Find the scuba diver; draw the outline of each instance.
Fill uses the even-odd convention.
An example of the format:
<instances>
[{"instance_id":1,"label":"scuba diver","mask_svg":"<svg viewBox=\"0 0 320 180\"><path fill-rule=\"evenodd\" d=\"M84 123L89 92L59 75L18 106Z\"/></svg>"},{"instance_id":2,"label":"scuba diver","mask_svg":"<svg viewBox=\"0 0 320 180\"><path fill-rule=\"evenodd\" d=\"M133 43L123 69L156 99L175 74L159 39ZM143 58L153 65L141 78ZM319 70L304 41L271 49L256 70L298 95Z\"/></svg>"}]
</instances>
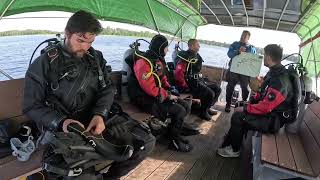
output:
<instances>
[{"instance_id":1,"label":"scuba diver","mask_svg":"<svg viewBox=\"0 0 320 180\"><path fill-rule=\"evenodd\" d=\"M235 42L230 45L229 49L227 54L230 59L229 64L229 68L226 75L226 79L228 83L226 89L226 103L225 112L230 112L231 110L231 103L234 90L235 86L239 81L242 93L242 99L243 101L247 101L249 94L248 86L250 81L250 77L245 75L243 75L236 73L230 72L230 68L232 63L232 59L236 56L244 52L246 52L256 54L256 48L248 43L250 36L250 32L246 30L245 29L242 33L240 41Z\"/></svg>"},{"instance_id":2,"label":"scuba diver","mask_svg":"<svg viewBox=\"0 0 320 180\"><path fill-rule=\"evenodd\" d=\"M260 91L250 98L250 102L246 103L241 102L237 108L231 118L231 126L227 134L221 147L216 151L220 156L227 157L239 157L240 153L240 148L243 137L249 129L265 133L276 133L284 124L293 122L296 120L301 92L301 87L298 72L293 69L286 69L281 63L281 61L283 50L279 45L273 44L269 44L264 49L264 65L269 68L269 70L265 77L260 89Z\"/></svg>"},{"instance_id":3,"label":"scuba diver","mask_svg":"<svg viewBox=\"0 0 320 180\"><path fill-rule=\"evenodd\" d=\"M165 121L168 117L171 118L171 122L168 126L169 147L170 147L177 151L188 152L192 150L192 145L185 139L181 137L181 130L189 108L186 102L175 95L173 95L172 87L169 83L166 74L167 73L166 64L164 57L168 51L168 41L165 36L158 34L153 37L150 43L149 48L145 53L135 51L134 56L129 56L128 58L132 58L131 61L128 59L125 60L132 63L129 63L133 73L128 78L128 94L131 101L140 108L149 113L150 113L162 121Z\"/></svg>"},{"instance_id":4,"label":"scuba diver","mask_svg":"<svg viewBox=\"0 0 320 180\"><path fill-rule=\"evenodd\" d=\"M207 120L211 120L211 116L218 113L209 108L216 103L221 92L221 88L215 84L208 85L202 78L202 74L200 73L202 66L203 60L199 53L200 46L198 40L194 39L190 39L188 42L188 51L180 51L177 56L177 63L176 67L174 71L175 83L180 93L181 92L188 92L190 91L194 98L200 99L200 105L201 103L200 112L200 118Z\"/></svg>"},{"instance_id":5,"label":"scuba diver","mask_svg":"<svg viewBox=\"0 0 320 180\"><path fill-rule=\"evenodd\" d=\"M125 123L120 124L111 122L112 120L107 116L112 106L114 97L114 89L108 72L106 66L106 61L100 51L93 49L92 44L97 36L103 29L99 21L90 13L80 10L72 15L68 21L65 30L65 40L47 47L46 47L43 52L29 67L25 76L25 84L23 106L23 113L37 124L39 130L44 134L51 132L57 133L64 132L66 137L71 135L70 129L71 125L76 126L80 130L82 135L86 132L92 134L87 137L97 137L107 131L115 135L107 138L117 141L121 133L118 126L124 129L128 128ZM126 174L141 162L153 148L155 143L155 137L150 137L149 143L142 146L137 146L136 137L131 134L127 134L128 141L132 141L134 151L130 158L122 161L114 161L107 172L102 175L104 179L117 179ZM97 179L95 170L91 168L75 178L79 179ZM93 147L99 147L93 139L89 140ZM44 143L48 144L55 143L50 141ZM63 178L72 179L72 177L65 177ZM54 144L58 146L61 144Z\"/></svg>"}]
</instances>

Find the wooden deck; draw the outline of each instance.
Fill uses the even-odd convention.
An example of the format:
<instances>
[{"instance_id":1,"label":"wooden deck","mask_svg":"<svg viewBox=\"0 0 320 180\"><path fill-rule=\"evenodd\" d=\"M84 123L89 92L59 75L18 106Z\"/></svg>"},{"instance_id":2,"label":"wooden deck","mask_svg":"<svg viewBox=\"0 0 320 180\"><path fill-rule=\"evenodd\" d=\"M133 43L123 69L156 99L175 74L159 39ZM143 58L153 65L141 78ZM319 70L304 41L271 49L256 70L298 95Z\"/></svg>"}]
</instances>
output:
<instances>
[{"instance_id":1,"label":"wooden deck","mask_svg":"<svg viewBox=\"0 0 320 180\"><path fill-rule=\"evenodd\" d=\"M240 175L240 158L228 159L216 155L216 150L222 142L224 136L230 126L230 118L233 113L224 113L224 104L218 104L215 108L222 111L218 115L214 116L210 122L199 119L196 115L191 115L189 119L192 122L198 125L201 129L201 134L187 137L195 148L190 153L183 153L169 150L166 145L157 144L154 150L148 158L147 158L127 175L121 178L127 180L140 180L145 179L156 180L173 179L171 180L186 179L194 180L205 179L216 180L242 179Z\"/></svg>"}]
</instances>

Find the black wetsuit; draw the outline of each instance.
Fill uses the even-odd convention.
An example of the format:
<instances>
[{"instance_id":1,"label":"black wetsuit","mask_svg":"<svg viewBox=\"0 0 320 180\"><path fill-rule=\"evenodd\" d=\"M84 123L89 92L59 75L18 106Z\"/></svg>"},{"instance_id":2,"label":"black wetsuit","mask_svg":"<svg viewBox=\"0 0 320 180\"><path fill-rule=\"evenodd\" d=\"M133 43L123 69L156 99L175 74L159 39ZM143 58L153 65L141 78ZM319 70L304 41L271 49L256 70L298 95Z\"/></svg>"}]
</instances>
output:
<instances>
[{"instance_id":1,"label":"black wetsuit","mask_svg":"<svg viewBox=\"0 0 320 180\"><path fill-rule=\"evenodd\" d=\"M177 66L175 70L175 76L176 84L181 92L185 91L189 89L193 96L193 97L201 100L201 111L207 111L210 107L216 103L221 92L221 88L215 84L208 85L199 75L202 67L203 58L197 53L197 55L190 50L186 51L180 51L177 57L178 61ZM189 63L184 60L195 61L188 64Z\"/></svg>"},{"instance_id":2,"label":"black wetsuit","mask_svg":"<svg viewBox=\"0 0 320 180\"><path fill-rule=\"evenodd\" d=\"M25 80L24 98L23 105L23 111L29 118L37 123L39 130L44 131L48 130L53 131L61 131L62 123L64 119L73 119L78 120L87 126L94 115L100 115L107 121L107 115L113 102L114 96L114 90L110 79L110 75L107 71L106 64L101 52L90 48L89 51L91 55L86 55L82 58L78 58L67 52L63 43L51 47L31 64L26 73ZM105 176L112 179L119 178L127 173L137 165L146 157L147 153L151 151L152 147L146 147L145 151L135 151L133 155L127 161L121 162L114 162Z\"/></svg>"},{"instance_id":3,"label":"black wetsuit","mask_svg":"<svg viewBox=\"0 0 320 180\"><path fill-rule=\"evenodd\" d=\"M223 147L231 145L234 151L238 151L240 147L244 134L249 130L253 130L265 133L275 133L286 123L292 122L296 119L298 103L297 98L298 94L294 87L295 87L293 80L291 79L287 69L283 65L279 64L272 67L265 77L260 91L256 93L256 95L250 98L250 103L244 105L244 112L236 112L232 115L231 122L231 127L222 146Z\"/></svg>"}]
</instances>

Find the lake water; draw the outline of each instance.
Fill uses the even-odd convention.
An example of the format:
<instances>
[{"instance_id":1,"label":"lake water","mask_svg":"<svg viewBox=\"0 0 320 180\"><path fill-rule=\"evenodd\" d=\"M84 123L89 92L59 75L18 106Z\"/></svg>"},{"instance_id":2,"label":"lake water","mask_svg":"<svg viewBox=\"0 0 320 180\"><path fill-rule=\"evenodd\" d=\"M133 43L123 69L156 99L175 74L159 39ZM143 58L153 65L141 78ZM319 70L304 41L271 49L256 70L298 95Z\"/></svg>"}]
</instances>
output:
<instances>
[{"instance_id":1,"label":"lake water","mask_svg":"<svg viewBox=\"0 0 320 180\"><path fill-rule=\"evenodd\" d=\"M25 36L16 36L0 37L0 68L6 72L10 75L15 78L20 78L24 77L26 70L27 70L30 58L35 48L43 41L49 38L53 38L55 35L27 35ZM98 50L102 51L103 54L109 65L111 65L113 70L121 70L122 66L122 61L124 52L130 47L128 45L135 41L137 38L133 37L111 36L98 36L93 44L93 47ZM229 59L227 55L228 48L206 45L201 43L200 53L204 60L204 64L212 65L219 67L223 67ZM173 51L175 42L171 43L169 48L169 52L166 57L166 61L172 61L171 55ZM146 43L141 43L141 49L146 51L148 44ZM0 80L6 80L7 78L0 73ZM35 55L34 59L40 54L40 50ZM184 49L187 48L187 44L183 44ZM44 44L43 47L38 49L41 49L46 46Z\"/></svg>"},{"instance_id":2,"label":"lake water","mask_svg":"<svg viewBox=\"0 0 320 180\"><path fill-rule=\"evenodd\" d=\"M37 47L39 43L49 38L53 38L55 35L29 35L25 36L16 36L0 37L0 68L6 72L10 75L15 78L23 78L28 67L29 61L33 51ZM104 57L111 66L113 70L121 70L122 66L123 53L128 49L130 44L138 38L133 37L111 36L98 36L93 44L93 47L98 50L102 51ZM200 53L204 60L204 64L212 65L219 67L223 67L229 59L227 55L228 48L226 48L201 44ZM166 57L166 61L172 61L171 55L173 51L175 42L171 43L169 48L169 52ZM147 43L141 43L141 49L143 50L147 49L148 45ZM8 79L0 73L0 80ZM40 54L40 50L35 54L35 58ZM188 47L184 43L184 48ZM41 49L46 46L44 44L43 47L38 49Z\"/></svg>"},{"instance_id":3,"label":"lake water","mask_svg":"<svg viewBox=\"0 0 320 180\"><path fill-rule=\"evenodd\" d=\"M16 36L0 37L0 69L3 70L11 76L15 78L23 78L28 67L29 61L32 54L34 50L38 45L38 44L47 39L55 37L54 35L26 35L24 36ZM93 44L93 47L98 50L102 51L103 54L109 65L111 65L113 70L121 70L122 66L122 61L124 52L130 47L128 45L135 41L137 38L133 37L111 36L98 36ZM228 49L223 47L213 46L209 45L201 44L200 53L204 60L204 64L210 65L218 67L225 67L229 59L227 56ZM174 47L175 42L171 43L169 48L169 52L166 57L166 61L172 61L171 57ZM148 44L146 43L141 43L141 50L147 50ZM7 77L0 73L0 81L7 80ZM46 45L42 45L36 53L34 59L40 54L40 50ZM261 70L261 74L265 74L268 69L263 66ZM183 49L187 48L187 44L183 44ZM315 92L315 79L313 78L314 83L313 88ZM318 88L318 94L320 94L320 88ZM320 80L318 80L318 84L320 84Z\"/></svg>"}]
</instances>

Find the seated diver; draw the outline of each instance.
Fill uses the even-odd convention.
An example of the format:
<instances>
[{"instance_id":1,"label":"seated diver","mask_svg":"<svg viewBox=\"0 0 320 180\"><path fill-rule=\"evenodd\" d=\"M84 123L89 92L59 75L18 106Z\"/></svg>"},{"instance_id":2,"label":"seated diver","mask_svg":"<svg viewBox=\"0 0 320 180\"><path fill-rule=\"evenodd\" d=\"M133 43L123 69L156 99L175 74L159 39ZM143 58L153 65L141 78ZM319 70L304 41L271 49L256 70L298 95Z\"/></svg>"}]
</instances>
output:
<instances>
[{"instance_id":1,"label":"seated diver","mask_svg":"<svg viewBox=\"0 0 320 180\"><path fill-rule=\"evenodd\" d=\"M95 38L103 29L99 21L94 16L87 12L81 10L73 14L68 21L65 30L65 39L59 43L48 47L29 67L25 76L25 84L23 106L23 113L36 123L41 133L50 132L58 133L63 131L67 137L71 123L80 126L84 130L96 136L100 136L106 130L114 132L115 136L108 137L112 139L117 139L122 132L118 131L116 126L106 124L111 120L107 116L110 109L113 103L114 95L114 89L108 72L106 66L106 61L103 57L102 53L92 48L91 45ZM128 159L121 161L114 161L107 172L102 175L104 179L118 179L137 166L153 149L156 140L152 135L150 142L145 144L142 150L136 143L136 137L131 134L127 134L128 139L134 147L133 155ZM91 168L76 177L86 179L96 179L96 174L95 170ZM122 124L114 123L124 128L128 128L123 122ZM63 177L65 178L74 179L71 177ZM44 143L54 143L52 142L41 142ZM102 150L105 146L100 147Z\"/></svg>"},{"instance_id":2,"label":"seated diver","mask_svg":"<svg viewBox=\"0 0 320 180\"><path fill-rule=\"evenodd\" d=\"M194 98L199 99L201 104L200 111L200 117L206 120L210 120L212 116L218 113L209 108L216 103L221 92L221 88L215 84L211 84L209 85L201 78L202 74L200 73L202 66L203 59L198 52L200 48L199 42L195 39L190 39L188 42L188 51L180 51L177 56L177 63L176 68L174 71L175 83L177 87L180 92L186 92L190 91Z\"/></svg>"},{"instance_id":3,"label":"seated diver","mask_svg":"<svg viewBox=\"0 0 320 180\"><path fill-rule=\"evenodd\" d=\"M168 50L168 41L165 36L159 35L155 35L150 42L149 49L142 55L136 53L136 57L132 66L133 72L128 78L128 93L131 101L136 105L145 111L152 114L164 122L169 116L171 119L168 129L168 135L170 142L168 146L178 151L187 152L192 151L192 145L186 140L181 137L181 131L184 120L187 115L188 108L183 100L174 95L170 91L171 87L167 79L166 72L165 60L164 58Z\"/></svg>"},{"instance_id":4,"label":"seated diver","mask_svg":"<svg viewBox=\"0 0 320 180\"><path fill-rule=\"evenodd\" d=\"M295 121L298 109L298 100L300 95L297 88L301 88L299 81L299 77L295 71L292 73L281 64L282 53L283 49L279 46L274 44L269 44L264 49L264 65L269 68L269 71L265 77L260 89L254 96L250 98L250 102L243 104L239 107L235 108L235 111L231 118L231 126L227 134L221 147L217 152L220 156L227 157L239 157L240 153L240 148L244 135L250 130L258 131L264 133L275 133L285 124Z\"/></svg>"}]
</instances>

